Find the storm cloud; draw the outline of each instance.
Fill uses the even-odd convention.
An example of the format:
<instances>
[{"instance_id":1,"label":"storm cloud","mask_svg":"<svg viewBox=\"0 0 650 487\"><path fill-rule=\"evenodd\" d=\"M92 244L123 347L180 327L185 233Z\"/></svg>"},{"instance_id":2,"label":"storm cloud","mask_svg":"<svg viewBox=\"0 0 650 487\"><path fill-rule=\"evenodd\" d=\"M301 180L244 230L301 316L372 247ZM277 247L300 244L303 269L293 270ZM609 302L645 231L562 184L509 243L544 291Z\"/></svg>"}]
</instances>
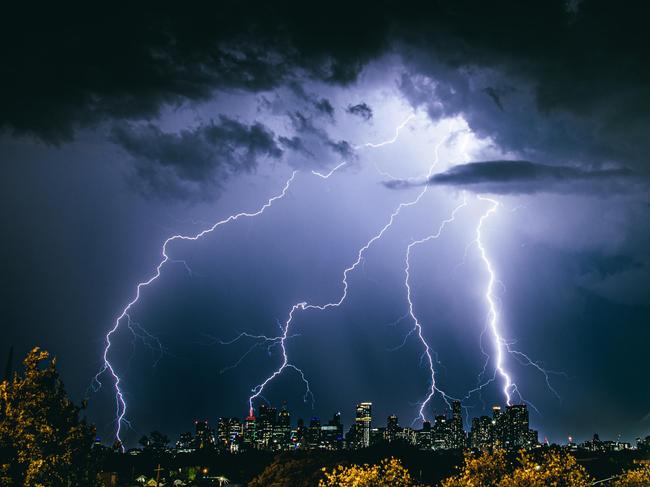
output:
<instances>
[{"instance_id":1,"label":"storm cloud","mask_svg":"<svg viewBox=\"0 0 650 487\"><path fill-rule=\"evenodd\" d=\"M453 186L481 193L504 194L526 194L542 192L557 193L597 193L628 192L637 185L639 190L647 187L628 169L604 169L588 170L577 167L548 165L519 160L494 160L457 165L444 172L436 174L426 181L419 183L402 180L392 180L384 183L388 188L396 189L426 184L441 186Z\"/></svg>"},{"instance_id":2,"label":"storm cloud","mask_svg":"<svg viewBox=\"0 0 650 487\"><path fill-rule=\"evenodd\" d=\"M203 198L214 197L226 180L234 174L245 172L249 173L255 170L259 159L278 159L283 156L283 151L276 142L274 133L260 123L247 125L225 116L220 116L218 121L201 125L193 129L182 130L178 133L166 133L156 126L151 124L139 126L124 124L112 128L112 139L134 159L141 190L145 193L163 197L199 197Z\"/></svg>"},{"instance_id":3,"label":"storm cloud","mask_svg":"<svg viewBox=\"0 0 650 487\"><path fill-rule=\"evenodd\" d=\"M3 62L0 126L15 133L35 135L54 144L73 138L75 129L109 120L152 120L165 107L209 100L216 90L262 91L311 79L339 85L353 82L368 63L390 53L404 59L403 93L413 105L425 107L432 118L462 115L478 135L492 138L501 147L545 163L560 159L576 163L617 163L648 174L647 159L650 137L650 70L646 54L648 4L619 4L604 0L588 0L577 3L555 0L531 4L508 0L488 3L444 1L427 4L389 4L375 9L363 4L331 3L314 16L312 8L299 2L236 4L214 4L197 10L172 7L110 7L98 15L56 4L35 9L13 5L6 13L1 31ZM324 114L332 115L329 102L316 101Z\"/></svg>"}]
</instances>

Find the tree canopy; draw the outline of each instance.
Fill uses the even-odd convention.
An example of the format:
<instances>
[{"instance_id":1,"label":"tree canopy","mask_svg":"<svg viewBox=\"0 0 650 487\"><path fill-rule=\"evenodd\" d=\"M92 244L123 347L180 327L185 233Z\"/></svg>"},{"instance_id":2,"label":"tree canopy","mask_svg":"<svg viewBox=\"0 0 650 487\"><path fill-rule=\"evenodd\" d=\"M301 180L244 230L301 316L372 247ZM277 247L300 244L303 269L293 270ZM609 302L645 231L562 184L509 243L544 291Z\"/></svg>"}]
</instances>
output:
<instances>
[{"instance_id":1,"label":"tree canopy","mask_svg":"<svg viewBox=\"0 0 650 487\"><path fill-rule=\"evenodd\" d=\"M68 398L56 368L56 359L50 357L49 353L35 347L23 361L24 370L0 383L0 486L51 487L87 486L96 485L97 472L92 450L95 433L94 428L79 417L81 409Z\"/></svg>"}]
</instances>

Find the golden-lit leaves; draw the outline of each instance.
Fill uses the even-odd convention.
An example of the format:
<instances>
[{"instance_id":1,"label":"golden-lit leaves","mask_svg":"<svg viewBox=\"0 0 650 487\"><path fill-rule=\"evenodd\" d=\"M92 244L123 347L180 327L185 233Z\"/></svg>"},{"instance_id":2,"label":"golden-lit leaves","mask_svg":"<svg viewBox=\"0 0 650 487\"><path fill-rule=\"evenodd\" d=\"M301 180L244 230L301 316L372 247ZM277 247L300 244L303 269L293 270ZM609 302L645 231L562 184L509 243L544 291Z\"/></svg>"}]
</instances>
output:
<instances>
[{"instance_id":1,"label":"golden-lit leaves","mask_svg":"<svg viewBox=\"0 0 650 487\"><path fill-rule=\"evenodd\" d=\"M644 463L640 463L638 467L627 471L612 483L613 487L643 487L650 486L650 462L646 462Z\"/></svg>"},{"instance_id":2,"label":"golden-lit leaves","mask_svg":"<svg viewBox=\"0 0 650 487\"><path fill-rule=\"evenodd\" d=\"M501 449L493 452L485 452L480 455L466 453L464 464L459 474L443 481L443 487L541 487L545 486L580 487L590 485L591 481L584 468L578 464L572 455L553 450L542 452L535 456L522 452L519 457L515 466L509 467L505 454Z\"/></svg>"},{"instance_id":3,"label":"golden-lit leaves","mask_svg":"<svg viewBox=\"0 0 650 487\"><path fill-rule=\"evenodd\" d=\"M35 347L23 361L24 370L22 374L15 373L12 379L0 383L0 485L23 485L27 487L69 485L94 485L96 479L91 454L91 448L94 437L94 429L79 419L79 408L73 404L67 396L56 369L56 361L45 351Z\"/></svg>"},{"instance_id":4,"label":"golden-lit leaves","mask_svg":"<svg viewBox=\"0 0 650 487\"><path fill-rule=\"evenodd\" d=\"M353 465L344 467L340 465L328 472L327 469L323 469L325 478L320 480L318 487L414 487L418 485L412 479L408 470L404 468L399 460L394 458L382 460L379 464L371 465L366 464L362 465Z\"/></svg>"}]
</instances>

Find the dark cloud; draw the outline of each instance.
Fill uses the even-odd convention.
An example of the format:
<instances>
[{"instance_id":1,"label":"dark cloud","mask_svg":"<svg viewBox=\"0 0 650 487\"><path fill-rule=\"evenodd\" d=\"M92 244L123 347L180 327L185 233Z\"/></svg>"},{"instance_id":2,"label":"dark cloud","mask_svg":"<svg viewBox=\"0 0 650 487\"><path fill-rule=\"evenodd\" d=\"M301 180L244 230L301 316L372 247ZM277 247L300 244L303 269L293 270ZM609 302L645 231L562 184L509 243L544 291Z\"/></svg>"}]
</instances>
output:
<instances>
[{"instance_id":1,"label":"dark cloud","mask_svg":"<svg viewBox=\"0 0 650 487\"><path fill-rule=\"evenodd\" d=\"M314 104L315 108L319 111L331 117L333 117L334 113L334 109L329 100L325 98L321 98L316 102Z\"/></svg>"},{"instance_id":2,"label":"dark cloud","mask_svg":"<svg viewBox=\"0 0 650 487\"><path fill-rule=\"evenodd\" d=\"M302 135L306 138L317 144L329 149L339 156L349 158L354 157L354 151L351 145L346 140L335 140L331 138L325 129L314 124L314 122L312 118L299 111L295 111L288 114L292 123L293 127L297 133ZM314 154L314 151L305 151L306 154ZM327 161L323 161L322 164L326 164Z\"/></svg>"},{"instance_id":3,"label":"dark cloud","mask_svg":"<svg viewBox=\"0 0 650 487\"><path fill-rule=\"evenodd\" d=\"M600 193L621 192L630 192L635 185L640 189L648 187L640 182L633 173L626 169L606 169L586 170L579 167L555 166L517 160L495 160L457 165L444 172L436 174L423 184L461 187L475 192L499 194L515 194L545 192L567 193L590 192ZM390 188L401 188L413 186L414 183L403 181L389 181L384 184Z\"/></svg>"},{"instance_id":4,"label":"dark cloud","mask_svg":"<svg viewBox=\"0 0 650 487\"><path fill-rule=\"evenodd\" d=\"M647 155L650 145L650 64L647 59L649 4L621 4L607 0L524 2L505 0L496 3L444 0L427 4L403 2L373 6L336 2L315 14L310 6L302 2L249 2L242 4L217 2L200 8L172 7L112 6L99 12L56 4L34 8L15 4L4 12L0 43L3 54L0 127L56 142L72 138L75 128L114 119L152 119L165 106L209 99L216 90L267 90L305 78L343 84L352 82L367 63L386 53L401 54L407 69L400 86L412 104L425 107L432 117L463 115L477 135L490 137L502 148L520 153L520 157L550 163L555 160L594 164L617 163L648 174ZM329 104L316 99L315 108L330 116Z\"/></svg>"},{"instance_id":5,"label":"dark cloud","mask_svg":"<svg viewBox=\"0 0 650 487\"><path fill-rule=\"evenodd\" d=\"M373 115L372 109L364 102L356 105L351 105L346 108L346 112L360 117L367 121L371 119Z\"/></svg>"},{"instance_id":6,"label":"dark cloud","mask_svg":"<svg viewBox=\"0 0 650 487\"><path fill-rule=\"evenodd\" d=\"M96 12L73 5L42 4L37 8L15 3L4 10L0 32L0 52L2 56L0 100L0 126L18 134L32 134L53 143L71 139L76 128L111 119L150 119L157 116L162 106L209 99L215 89L269 90L298 77L314 78L331 83L345 83L353 80L369 59L378 55L385 40L381 28L377 33L367 32L353 44L348 41L360 32L359 17L373 24L377 15L361 6L347 5L345 16L333 5L315 15L311 6L297 2L274 4L255 2L244 4L216 2L192 8L169 4L150 8L143 5L111 6Z\"/></svg>"},{"instance_id":7,"label":"dark cloud","mask_svg":"<svg viewBox=\"0 0 650 487\"><path fill-rule=\"evenodd\" d=\"M280 159L284 151L276 144L274 133L261 124L246 125L225 116L220 116L219 121L203 125L191 130L184 130L178 133L165 133L152 124L137 126L128 124L116 125L112 130L112 139L135 159L137 177L144 185L143 189L145 193L168 197L215 197L222 183L235 173L252 172L256 167L260 158Z\"/></svg>"},{"instance_id":8,"label":"dark cloud","mask_svg":"<svg viewBox=\"0 0 650 487\"><path fill-rule=\"evenodd\" d=\"M282 136L278 139L281 146L287 149L300 153L309 157L313 157L313 154L306 148L304 143L302 139L298 136L288 137Z\"/></svg>"}]
</instances>

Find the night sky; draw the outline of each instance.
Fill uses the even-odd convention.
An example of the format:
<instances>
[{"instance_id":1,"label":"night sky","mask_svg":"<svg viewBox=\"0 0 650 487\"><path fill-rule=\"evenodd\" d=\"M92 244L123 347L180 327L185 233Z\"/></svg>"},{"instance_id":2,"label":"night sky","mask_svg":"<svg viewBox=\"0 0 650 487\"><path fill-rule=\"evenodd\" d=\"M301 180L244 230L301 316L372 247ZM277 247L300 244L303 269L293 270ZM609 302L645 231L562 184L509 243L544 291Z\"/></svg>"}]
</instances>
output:
<instances>
[{"instance_id":1,"label":"night sky","mask_svg":"<svg viewBox=\"0 0 650 487\"><path fill-rule=\"evenodd\" d=\"M89 397L88 415L107 442L115 433L114 383L106 372L99 377L104 387L93 393L93 376L102 369L105 334L135 295L137 283L153 277L165 239L176 234L193 235L236 212L256 212L295 175L287 191L259 216L230 222L196 241L173 241L167 248L170 259L128 314L118 325L107 357L120 377L131 426L122 435L129 446L153 428L174 436L192 428L193 419L247 415L250 392L283 363L279 345L238 334L278 337L294 304L337 302L343 294L343 271L354 263L361 248L386 225L396 208L427 190L418 203L404 208L348 275L347 299L338 308L295 312L285 345L291 361L310 383L313 401L296 369L287 368L264 389L262 397L279 407L285 400L294 417L329 416L339 410L349 426L357 402L372 401L378 423L394 412L402 425L421 426L417 411L430 386L428 364L408 310L404 262L409 243L433 234L459 204L466 202L438 238L411 248L409 281L414 309L433 355L437 387L462 401L471 417L488 413L493 404L505 404L500 374L479 393L466 394L495 373L496 351L489 329L488 273L475 240L477 227L495 200L500 204L482 223L481 240L496 277L493 293L504 350L503 364L518 387L512 401L531 403L531 425L551 441L582 440L597 432L604 438L630 440L650 433L650 78L648 6L602 0L523 2L438 1L416 2L216 2L210 7L183 4L149 10L138 6L68 7L59 3L3 9L0 32L1 283L0 361L4 364L11 344L19 358L37 344L55 354L68 391L76 402ZM428 419L447 410L438 392L424 410Z\"/></svg>"}]
</instances>

